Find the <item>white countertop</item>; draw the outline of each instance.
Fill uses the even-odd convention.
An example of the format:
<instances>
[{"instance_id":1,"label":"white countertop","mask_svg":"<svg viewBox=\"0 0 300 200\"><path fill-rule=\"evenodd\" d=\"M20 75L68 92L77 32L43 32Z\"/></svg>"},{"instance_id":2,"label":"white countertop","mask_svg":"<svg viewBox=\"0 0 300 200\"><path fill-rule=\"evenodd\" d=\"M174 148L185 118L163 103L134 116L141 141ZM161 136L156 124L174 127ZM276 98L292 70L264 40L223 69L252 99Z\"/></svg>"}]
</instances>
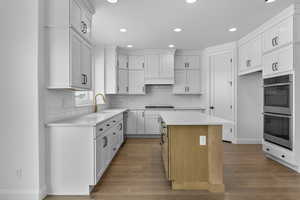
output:
<instances>
[{"instance_id":1,"label":"white countertop","mask_svg":"<svg viewBox=\"0 0 300 200\"><path fill-rule=\"evenodd\" d=\"M200 112L180 111L163 111L158 113L160 114L160 115L163 120L166 124L167 125L217 125L232 124L233 122L221 118L215 117L209 115L203 114Z\"/></svg>"},{"instance_id":2,"label":"white countertop","mask_svg":"<svg viewBox=\"0 0 300 200\"><path fill-rule=\"evenodd\" d=\"M63 127L78 126L83 127L81 126L88 127L92 127L96 126L96 125L108 120L113 117L117 115L127 111L127 109L108 109L100 111L97 113L92 113L84 115L66 119L53 122L47 124L48 127Z\"/></svg>"}]
</instances>

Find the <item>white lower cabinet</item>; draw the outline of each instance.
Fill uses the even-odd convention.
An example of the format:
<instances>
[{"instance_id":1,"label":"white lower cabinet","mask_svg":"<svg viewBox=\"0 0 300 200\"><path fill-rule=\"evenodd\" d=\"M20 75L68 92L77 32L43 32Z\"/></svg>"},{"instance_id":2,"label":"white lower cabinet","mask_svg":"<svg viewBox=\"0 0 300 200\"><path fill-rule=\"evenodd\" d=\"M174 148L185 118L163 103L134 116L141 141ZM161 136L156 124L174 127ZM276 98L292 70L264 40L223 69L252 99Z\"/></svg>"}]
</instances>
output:
<instances>
[{"instance_id":1,"label":"white lower cabinet","mask_svg":"<svg viewBox=\"0 0 300 200\"><path fill-rule=\"evenodd\" d=\"M137 110L132 110L128 112L127 126L127 130L126 133L128 136L139 135L137 136L148 135L156 135L160 134L160 122L159 120L160 118L158 113L153 111Z\"/></svg>"},{"instance_id":2,"label":"white lower cabinet","mask_svg":"<svg viewBox=\"0 0 300 200\"><path fill-rule=\"evenodd\" d=\"M145 113L145 134L150 135L159 135L160 133L160 119L158 114L150 111L151 112L147 111Z\"/></svg>"},{"instance_id":3,"label":"white lower cabinet","mask_svg":"<svg viewBox=\"0 0 300 200\"><path fill-rule=\"evenodd\" d=\"M124 135L123 130L123 113L122 113L94 127L90 126L85 127L79 126L54 126L48 127L47 144L47 149L49 161L48 165L47 174L49 178L49 195L89 195L91 190L92 186L96 185L101 178L103 174L118 151L123 142Z\"/></svg>"}]
</instances>

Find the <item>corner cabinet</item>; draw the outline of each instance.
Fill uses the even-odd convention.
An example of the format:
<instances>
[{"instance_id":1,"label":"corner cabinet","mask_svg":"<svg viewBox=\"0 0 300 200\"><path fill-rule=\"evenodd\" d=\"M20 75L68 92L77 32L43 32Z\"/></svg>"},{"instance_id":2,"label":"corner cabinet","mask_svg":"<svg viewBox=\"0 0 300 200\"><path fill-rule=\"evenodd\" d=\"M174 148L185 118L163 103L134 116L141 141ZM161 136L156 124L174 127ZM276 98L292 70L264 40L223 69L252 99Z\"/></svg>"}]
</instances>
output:
<instances>
[{"instance_id":1,"label":"corner cabinet","mask_svg":"<svg viewBox=\"0 0 300 200\"><path fill-rule=\"evenodd\" d=\"M239 75L244 75L262 70L262 37L263 36L259 35L254 38L244 43L240 43L239 48Z\"/></svg>"},{"instance_id":2,"label":"corner cabinet","mask_svg":"<svg viewBox=\"0 0 300 200\"><path fill-rule=\"evenodd\" d=\"M141 95L145 94L144 66L145 66L144 56L130 56L125 52L117 46L105 47L105 78L106 76L105 82L106 94L121 94L126 95L130 94L132 95L137 94Z\"/></svg>"},{"instance_id":3,"label":"corner cabinet","mask_svg":"<svg viewBox=\"0 0 300 200\"><path fill-rule=\"evenodd\" d=\"M48 84L48 89L61 89L84 90L90 90L92 87L92 43L90 42L91 24L92 15L94 14L93 8L88 0L55 0L46 2L48 8L46 12L46 39L45 37L46 45L46 50L48 70L49 71Z\"/></svg>"}]
</instances>

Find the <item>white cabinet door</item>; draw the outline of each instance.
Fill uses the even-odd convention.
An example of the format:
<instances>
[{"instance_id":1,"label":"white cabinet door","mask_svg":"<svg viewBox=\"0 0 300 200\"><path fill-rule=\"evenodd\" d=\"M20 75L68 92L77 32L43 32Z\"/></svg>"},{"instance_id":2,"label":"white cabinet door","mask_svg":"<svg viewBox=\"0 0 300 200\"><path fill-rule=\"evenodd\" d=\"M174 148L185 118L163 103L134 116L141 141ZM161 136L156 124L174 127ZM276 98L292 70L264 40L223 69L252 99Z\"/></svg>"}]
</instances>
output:
<instances>
[{"instance_id":1,"label":"white cabinet door","mask_svg":"<svg viewBox=\"0 0 300 200\"><path fill-rule=\"evenodd\" d=\"M258 71L262 69L262 39L261 35L260 35L255 38L240 46L239 49L239 61L240 65L239 68L239 72L240 74L244 74L253 72Z\"/></svg>"},{"instance_id":2,"label":"white cabinet door","mask_svg":"<svg viewBox=\"0 0 300 200\"><path fill-rule=\"evenodd\" d=\"M154 135L160 134L160 126L159 115L155 114L148 114L146 111L145 118L145 134L151 135L155 134Z\"/></svg>"},{"instance_id":3,"label":"white cabinet door","mask_svg":"<svg viewBox=\"0 0 300 200\"><path fill-rule=\"evenodd\" d=\"M70 79L71 83L71 86L77 88L81 88L83 81L84 83L84 78L81 73L81 63L80 59L81 55L81 41L79 37L73 33L70 34L71 40L70 46L71 44L70 51L71 49L70 56L71 56L70 61L71 61L70 65L71 75Z\"/></svg>"},{"instance_id":4,"label":"white cabinet door","mask_svg":"<svg viewBox=\"0 0 300 200\"><path fill-rule=\"evenodd\" d=\"M127 119L126 134L128 135L132 135L137 133L137 122L136 111L129 111L128 114Z\"/></svg>"},{"instance_id":5,"label":"white cabinet door","mask_svg":"<svg viewBox=\"0 0 300 200\"><path fill-rule=\"evenodd\" d=\"M145 66L145 57L143 56L129 56L129 69L132 70L143 70Z\"/></svg>"},{"instance_id":6,"label":"white cabinet door","mask_svg":"<svg viewBox=\"0 0 300 200\"><path fill-rule=\"evenodd\" d=\"M259 36L250 42L250 56L251 62L250 60L251 67L256 67L261 66L262 62L262 38L260 34Z\"/></svg>"},{"instance_id":7,"label":"white cabinet door","mask_svg":"<svg viewBox=\"0 0 300 200\"><path fill-rule=\"evenodd\" d=\"M175 56L175 70L182 70L186 68L185 57L186 56Z\"/></svg>"},{"instance_id":8,"label":"white cabinet door","mask_svg":"<svg viewBox=\"0 0 300 200\"><path fill-rule=\"evenodd\" d=\"M187 69L200 69L200 57L198 56L185 56L184 58L184 62Z\"/></svg>"},{"instance_id":9,"label":"white cabinet door","mask_svg":"<svg viewBox=\"0 0 300 200\"><path fill-rule=\"evenodd\" d=\"M145 133L145 112L143 111L136 111L137 127L137 131L136 135L137 134L141 135Z\"/></svg>"},{"instance_id":10,"label":"white cabinet door","mask_svg":"<svg viewBox=\"0 0 300 200\"><path fill-rule=\"evenodd\" d=\"M118 65L119 69L128 69L128 57L127 55L119 54L118 57Z\"/></svg>"},{"instance_id":11,"label":"white cabinet door","mask_svg":"<svg viewBox=\"0 0 300 200\"><path fill-rule=\"evenodd\" d=\"M160 59L159 55L147 55L146 57L145 74L145 80L157 79L159 76Z\"/></svg>"},{"instance_id":12,"label":"white cabinet door","mask_svg":"<svg viewBox=\"0 0 300 200\"><path fill-rule=\"evenodd\" d=\"M187 84L187 93L194 94L200 94L201 92L200 82L201 78L200 75L200 71L198 70L186 70Z\"/></svg>"},{"instance_id":13,"label":"white cabinet door","mask_svg":"<svg viewBox=\"0 0 300 200\"><path fill-rule=\"evenodd\" d=\"M276 48L280 47L293 41L293 16L290 17L284 21L268 30L263 34L263 51L265 52L270 51Z\"/></svg>"},{"instance_id":14,"label":"white cabinet door","mask_svg":"<svg viewBox=\"0 0 300 200\"><path fill-rule=\"evenodd\" d=\"M175 70L175 83L173 87L173 93L178 94L185 94L186 90L186 84L187 86L186 80L187 76L186 78L186 70Z\"/></svg>"},{"instance_id":15,"label":"white cabinet door","mask_svg":"<svg viewBox=\"0 0 300 200\"><path fill-rule=\"evenodd\" d=\"M174 79L174 55L160 55L160 63L159 78L166 79Z\"/></svg>"},{"instance_id":16,"label":"white cabinet door","mask_svg":"<svg viewBox=\"0 0 300 200\"><path fill-rule=\"evenodd\" d=\"M81 10L80 5L77 0L71 0L70 3L71 3L70 8L70 18L71 26L75 28L79 33L81 29Z\"/></svg>"},{"instance_id":17,"label":"white cabinet door","mask_svg":"<svg viewBox=\"0 0 300 200\"><path fill-rule=\"evenodd\" d=\"M121 94L128 94L129 89L128 82L128 70L126 69L119 69L118 82L118 93Z\"/></svg>"},{"instance_id":18,"label":"white cabinet door","mask_svg":"<svg viewBox=\"0 0 300 200\"><path fill-rule=\"evenodd\" d=\"M144 74L144 70L129 70L129 94L145 94L145 85Z\"/></svg>"},{"instance_id":19,"label":"white cabinet door","mask_svg":"<svg viewBox=\"0 0 300 200\"><path fill-rule=\"evenodd\" d=\"M293 47L291 44L290 46L280 49L274 52L272 52L268 54L263 57L263 64L264 68L263 73L264 77L268 76L279 75L286 72L291 72L289 71L293 70Z\"/></svg>"},{"instance_id":20,"label":"white cabinet door","mask_svg":"<svg viewBox=\"0 0 300 200\"><path fill-rule=\"evenodd\" d=\"M82 87L86 89L91 89L92 85L92 51L90 46L83 42L81 45L81 74L84 78L83 82L82 83Z\"/></svg>"}]
</instances>

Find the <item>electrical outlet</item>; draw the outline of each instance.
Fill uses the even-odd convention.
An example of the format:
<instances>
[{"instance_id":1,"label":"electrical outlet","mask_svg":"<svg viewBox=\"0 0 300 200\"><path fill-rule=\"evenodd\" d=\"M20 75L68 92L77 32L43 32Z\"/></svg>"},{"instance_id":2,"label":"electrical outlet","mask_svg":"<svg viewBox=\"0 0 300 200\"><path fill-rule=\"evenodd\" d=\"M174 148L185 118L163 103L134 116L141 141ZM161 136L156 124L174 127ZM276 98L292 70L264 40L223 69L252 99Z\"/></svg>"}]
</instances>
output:
<instances>
[{"instance_id":1,"label":"electrical outlet","mask_svg":"<svg viewBox=\"0 0 300 200\"><path fill-rule=\"evenodd\" d=\"M206 136L200 136L200 141L199 142L201 146L205 146L206 144Z\"/></svg>"}]
</instances>

